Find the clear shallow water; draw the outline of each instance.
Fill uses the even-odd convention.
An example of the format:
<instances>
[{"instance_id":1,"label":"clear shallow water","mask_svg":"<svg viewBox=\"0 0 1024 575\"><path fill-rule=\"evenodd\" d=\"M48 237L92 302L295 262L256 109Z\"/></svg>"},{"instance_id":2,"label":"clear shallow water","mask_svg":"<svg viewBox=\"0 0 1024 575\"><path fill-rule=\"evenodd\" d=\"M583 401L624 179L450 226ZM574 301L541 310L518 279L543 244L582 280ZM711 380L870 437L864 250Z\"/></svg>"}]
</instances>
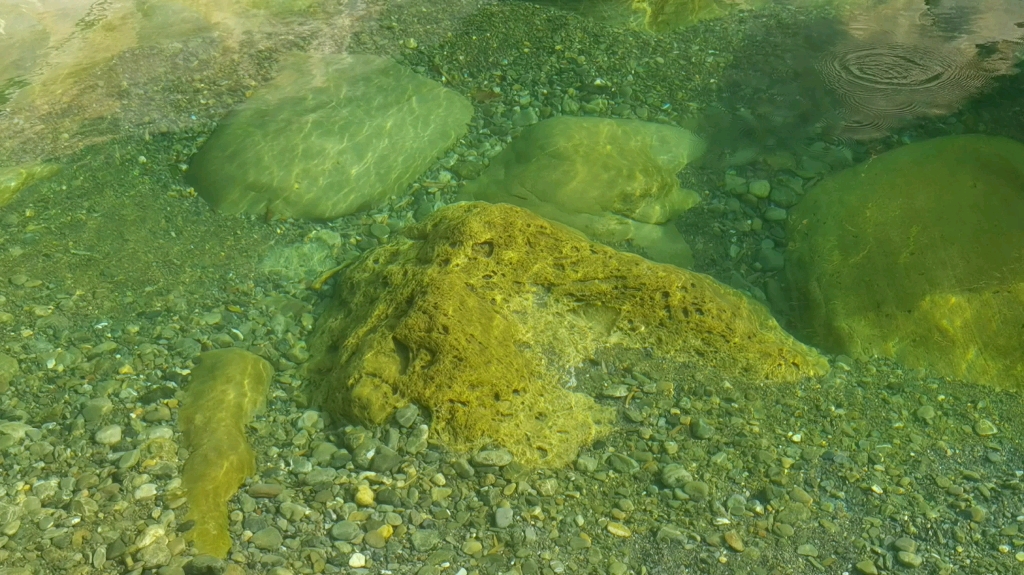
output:
<instances>
[{"instance_id":1,"label":"clear shallow water","mask_svg":"<svg viewBox=\"0 0 1024 575\"><path fill-rule=\"evenodd\" d=\"M1019 64L1024 9L1013 1L892 2L699 3L696 24L661 5L642 10L618 3L433 2L250 3L230 2L6 2L0 5L0 168L12 168L0 212L1 311L4 440L2 564L32 573L137 572L185 564L188 527L177 479L186 452L178 453L173 419L196 352L228 346L246 347L276 364L270 406L249 431L258 456L255 483L286 485L285 498L249 494L232 501L233 561L256 573L279 566L296 572L350 569L360 554L371 572L685 572L861 572L914 569L920 572L1012 573L1022 565L1019 390L992 391L990 378L959 378L938 362L893 362L871 348L827 349L834 371L826 378L780 387L720 379L641 352L615 349L578 365L571 382L618 413L614 431L569 468L539 472L469 463L436 444L422 451L408 448L428 412L409 424L369 425L370 444L351 423L308 414L306 364L315 328L333 293L308 289L325 273L399 237L403 228L457 198L463 184L530 126L554 116L621 118L684 128L706 140L707 150L678 174L682 188L697 191L702 201L669 221L693 251L693 268L766 303L781 323L813 345L826 345L801 319L808 303L792 296L792 215L819 180L845 169L871 165L886 151L944 136L978 133L1024 141ZM380 55L459 94L474 106L468 133L403 192L331 223L215 214L186 177L192 158L227 114L281 75L283 55L296 51L320 56L348 53ZM920 313L944 313L953 334L970 332L952 299L974 305L974 317L1018 304L1013 279L996 286L1009 300L988 293L937 289ZM406 465L366 479L367 450L378 443L394 448ZM613 247L654 256L640 241L612 237ZM369 482L376 507L356 504L360 482ZM110 425L123 430L119 442L96 439ZM335 470L329 481L306 480L313 468ZM1020 279L1012 262L987 274ZM152 541L137 542L147 525L165 530ZM1011 218L1003 248L1020 238ZM972 235L953 231L948 244ZM1021 189L1011 173L1000 181Z\"/></svg>"}]
</instances>

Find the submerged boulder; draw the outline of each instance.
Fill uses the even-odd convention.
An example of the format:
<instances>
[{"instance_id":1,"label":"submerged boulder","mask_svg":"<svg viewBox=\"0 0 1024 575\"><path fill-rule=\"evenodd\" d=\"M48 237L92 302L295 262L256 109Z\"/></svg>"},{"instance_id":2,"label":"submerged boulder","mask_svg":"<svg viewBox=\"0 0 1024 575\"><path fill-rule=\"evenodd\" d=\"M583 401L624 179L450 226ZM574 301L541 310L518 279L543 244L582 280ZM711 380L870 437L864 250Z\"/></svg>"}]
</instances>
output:
<instances>
[{"instance_id":1,"label":"submerged boulder","mask_svg":"<svg viewBox=\"0 0 1024 575\"><path fill-rule=\"evenodd\" d=\"M893 358L908 366L929 368L948 376L1001 386L1021 387L1024 373L1024 144L1000 137L970 135L939 138L899 148L821 181L792 212L787 272L796 307L798 325L808 341L830 351L862 358L875 355Z\"/></svg>"},{"instance_id":2,"label":"submerged boulder","mask_svg":"<svg viewBox=\"0 0 1024 575\"><path fill-rule=\"evenodd\" d=\"M385 58L367 55L293 56L283 65L280 75L231 114L218 127L192 161L188 177L200 195L221 212L263 214L274 217L328 220L366 209L394 194L399 194L465 132L473 111L470 103L456 93Z\"/></svg>"},{"instance_id":3,"label":"submerged boulder","mask_svg":"<svg viewBox=\"0 0 1024 575\"><path fill-rule=\"evenodd\" d=\"M690 249L670 220L699 202L696 192L680 188L677 173L704 152L705 144L699 137L680 127L633 120L562 116L543 121L527 128L500 153L482 175L464 188L463 198L518 205L544 217L578 229L594 240L609 243L629 240L643 248L651 259L684 267L693 264Z\"/></svg>"},{"instance_id":4,"label":"submerged boulder","mask_svg":"<svg viewBox=\"0 0 1024 575\"><path fill-rule=\"evenodd\" d=\"M450 448L460 452L494 443L506 449L527 467L559 467L573 461L579 449L607 432L614 412L598 406L591 396L569 390L573 368L607 348L653 349L655 355L683 363L708 376L775 382L791 381L827 372L828 364L819 354L785 334L761 305L706 276L650 261L590 242L578 232L511 205L474 202L445 207L406 232L408 237L374 249L347 269L335 289L335 300L318 321L311 345L314 360L308 369L315 399L331 414L366 424L381 424L397 409L412 402L430 410L433 421L431 431Z\"/></svg>"}]
</instances>

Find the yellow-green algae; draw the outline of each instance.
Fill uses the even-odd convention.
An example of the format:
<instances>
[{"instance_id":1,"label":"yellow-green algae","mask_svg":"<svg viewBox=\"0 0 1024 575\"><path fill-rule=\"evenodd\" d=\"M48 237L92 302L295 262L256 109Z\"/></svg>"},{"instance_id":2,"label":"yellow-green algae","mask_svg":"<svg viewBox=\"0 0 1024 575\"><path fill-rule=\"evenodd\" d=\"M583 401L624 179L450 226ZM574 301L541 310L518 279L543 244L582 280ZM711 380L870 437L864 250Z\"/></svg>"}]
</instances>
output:
<instances>
[{"instance_id":1,"label":"yellow-green algae","mask_svg":"<svg viewBox=\"0 0 1024 575\"><path fill-rule=\"evenodd\" d=\"M947 376L1000 387L1021 388L1024 377L1024 203L1024 144L1005 138L981 135L943 137L899 148L820 182L792 212L787 271L797 310L797 325L809 342L833 352L864 358L875 355L893 358L907 366L926 368Z\"/></svg>"},{"instance_id":2,"label":"yellow-green algae","mask_svg":"<svg viewBox=\"0 0 1024 575\"><path fill-rule=\"evenodd\" d=\"M191 382L185 391L185 398L179 413L179 426L190 454L184 466L183 481L190 508L188 518L196 523L188 535L199 553L223 558L231 548L231 540L228 530L227 503L247 477L255 473L255 455L245 436L245 426L264 405L274 370L268 362L249 352L234 347L202 353L198 366L193 370Z\"/></svg>"},{"instance_id":3,"label":"yellow-green algae","mask_svg":"<svg viewBox=\"0 0 1024 575\"><path fill-rule=\"evenodd\" d=\"M590 242L576 231L511 205L474 202L447 206L405 232L409 239L397 239L366 254L341 275L332 304L320 318L310 346L317 360L308 364L315 397L330 414L368 424L381 424L400 406L412 402L431 410L431 434L454 451L466 451L494 443L506 448L526 467L559 468L574 461L580 448L607 434L615 412L574 389L573 368L607 348L650 349L654 355L691 366L697 378L789 382L828 372L828 361L784 332L762 306L707 276L668 265L661 265Z\"/></svg>"}]
</instances>

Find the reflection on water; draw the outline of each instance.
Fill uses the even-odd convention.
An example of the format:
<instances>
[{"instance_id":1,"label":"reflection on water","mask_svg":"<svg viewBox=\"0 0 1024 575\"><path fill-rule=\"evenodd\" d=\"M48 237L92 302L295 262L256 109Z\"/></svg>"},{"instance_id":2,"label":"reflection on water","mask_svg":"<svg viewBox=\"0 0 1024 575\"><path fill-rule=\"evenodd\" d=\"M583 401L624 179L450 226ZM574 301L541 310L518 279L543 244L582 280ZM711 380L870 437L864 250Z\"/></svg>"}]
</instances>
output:
<instances>
[{"instance_id":1,"label":"reflection on water","mask_svg":"<svg viewBox=\"0 0 1024 575\"><path fill-rule=\"evenodd\" d=\"M5 156L21 159L70 151L129 132L181 130L197 125L207 110L219 117L245 91L261 80L258 62L251 61L261 42L277 46L288 42L305 44L307 48L331 52L344 51L351 30L365 10L356 2L339 2L320 10L315 21L298 17L312 8L312 2L224 0L166 0L124 1L60 0L38 2L4 1L0 6L3 27L0 42L5 58L0 63L0 100L5 101L1 121L6 136L0 148ZM183 99L194 109L187 115L180 108ZM197 95L196 88L209 88Z\"/></svg>"},{"instance_id":2,"label":"reflection on water","mask_svg":"<svg viewBox=\"0 0 1024 575\"><path fill-rule=\"evenodd\" d=\"M881 137L913 118L950 114L988 87L993 77L1016 73L1015 66L1022 55L1021 40L1024 36L1024 4L1013 0L946 0L927 3L915 0L893 0L861 11L856 10L846 17L847 38L839 42L822 58L819 67L826 84L837 94L842 106L844 124L842 131L858 138Z\"/></svg>"},{"instance_id":3,"label":"reflection on water","mask_svg":"<svg viewBox=\"0 0 1024 575\"><path fill-rule=\"evenodd\" d=\"M992 0L0 0L0 573L344 573L535 575L541 573L1016 573L1024 562L1021 321L1024 305L1024 80L1024 1ZM233 361L208 363L219 350L246 350Z\"/></svg>"}]
</instances>

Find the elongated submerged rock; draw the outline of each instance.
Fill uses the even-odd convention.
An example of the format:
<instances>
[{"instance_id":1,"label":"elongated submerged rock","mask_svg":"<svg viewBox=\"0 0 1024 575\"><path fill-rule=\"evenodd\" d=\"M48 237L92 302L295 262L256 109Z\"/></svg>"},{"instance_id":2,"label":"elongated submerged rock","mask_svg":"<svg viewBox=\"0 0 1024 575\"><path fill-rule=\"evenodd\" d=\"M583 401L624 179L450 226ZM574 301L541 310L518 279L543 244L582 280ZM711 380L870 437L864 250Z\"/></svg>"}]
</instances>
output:
<instances>
[{"instance_id":1,"label":"elongated submerged rock","mask_svg":"<svg viewBox=\"0 0 1024 575\"><path fill-rule=\"evenodd\" d=\"M255 455L245 436L245 426L256 412L263 409L273 373L270 363L251 353L234 347L202 353L198 366L193 370L191 382L185 391L185 398L179 413L179 423L189 454L184 466L183 481L189 504L188 518L196 522L188 536L200 553L223 558L231 548L231 541L228 529L227 503L247 477L255 472Z\"/></svg>"},{"instance_id":2,"label":"elongated submerged rock","mask_svg":"<svg viewBox=\"0 0 1024 575\"><path fill-rule=\"evenodd\" d=\"M653 262L590 242L578 232L514 206L473 202L446 207L406 233L412 239L392 242L369 253L344 272L332 305L319 320L311 346L317 358L310 369L315 395L331 414L378 425L405 403L413 402L429 409L433 417L431 432L453 450L469 450L493 443L505 448L527 467L560 467L574 460L579 449L609 431L615 413L574 389L573 369L606 348L651 349L654 355L692 366L697 377L783 382L819 375L829 370L825 359L784 332L761 305L704 275Z\"/></svg>"}]
</instances>

